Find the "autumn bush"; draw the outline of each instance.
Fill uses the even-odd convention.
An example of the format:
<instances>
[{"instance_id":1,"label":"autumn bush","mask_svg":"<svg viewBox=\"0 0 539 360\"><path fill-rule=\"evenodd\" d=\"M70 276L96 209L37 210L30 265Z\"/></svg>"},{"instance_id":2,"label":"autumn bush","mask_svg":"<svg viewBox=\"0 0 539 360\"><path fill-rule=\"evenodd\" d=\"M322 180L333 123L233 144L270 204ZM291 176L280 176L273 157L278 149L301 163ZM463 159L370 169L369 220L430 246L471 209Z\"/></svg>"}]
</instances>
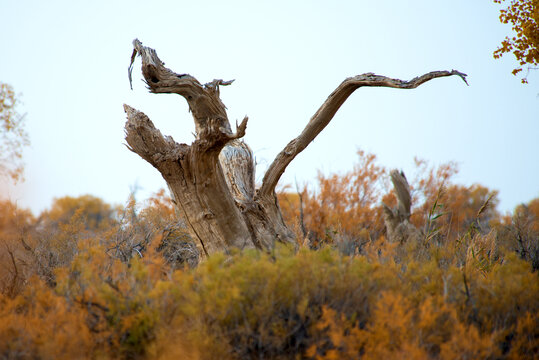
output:
<instances>
[{"instance_id":1,"label":"autumn bush","mask_svg":"<svg viewBox=\"0 0 539 360\"><path fill-rule=\"evenodd\" d=\"M326 175L318 173L318 188L303 187L295 191L289 186L284 188L278 195L281 208L286 221L295 232L301 243L306 242L315 247L322 243L329 243L352 252L360 252L364 245L381 237L385 232L382 202L391 207L395 206L397 201L388 179L389 171L377 163L376 156L359 150L357 163L352 170L343 174ZM461 235L466 232L471 224L480 225L480 230L484 233L488 232L492 226L501 222L501 217L496 208L498 203L497 192L478 184L464 186L453 183L452 179L458 171L456 164L450 163L432 166L425 160L415 159L416 168L413 174L409 174L412 200L412 215L410 221L427 236L436 241L454 241ZM484 204L489 199L488 206L483 209L479 224L475 216Z\"/></svg>"},{"instance_id":2,"label":"autumn bush","mask_svg":"<svg viewBox=\"0 0 539 360\"><path fill-rule=\"evenodd\" d=\"M91 239L80 244L79 252L69 267L56 269L57 284L53 289L37 278L32 279L23 292L14 298L2 297L0 333L5 345L1 350L5 356L33 358L87 357L134 358L233 358L292 358L299 354L309 358L456 358L533 358L538 346L537 328L539 301L539 282L529 263L510 253L486 270L472 262L463 267L447 264L452 255L450 249L431 249L431 260L424 262L408 261L405 266L394 261L395 245L376 243L365 255L350 257L328 247L317 251L305 248L296 253L288 248L277 248L271 255L253 251L213 257L196 268L173 270L156 250L150 248L142 258L134 257L127 263L107 256L106 251Z\"/></svg>"},{"instance_id":3,"label":"autumn bush","mask_svg":"<svg viewBox=\"0 0 539 360\"><path fill-rule=\"evenodd\" d=\"M306 188L279 194L284 215L298 237L297 247L278 246L268 253L253 250L216 255L198 264L198 250L163 190L144 203L137 203L133 194L124 207L112 206L90 196L58 199L37 218L7 201L0 208L0 357L10 359L112 358L117 359L239 359L261 358L280 359L394 359L533 359L539 351L539 289L538 260L539 232L539 199L517 207L512 215L500 215L496 210L496 193L477 184L467 187L451 183L456 168L451 164L434 167L418 160L417 174L410 176L413 202L412 221L421 235L399 243L386 240L380 201L394 207L396 201L384 168L376 164L376 157L359 151L359 163L350 173L320 176L317 191Z\"/></svg>"}]
</instances>

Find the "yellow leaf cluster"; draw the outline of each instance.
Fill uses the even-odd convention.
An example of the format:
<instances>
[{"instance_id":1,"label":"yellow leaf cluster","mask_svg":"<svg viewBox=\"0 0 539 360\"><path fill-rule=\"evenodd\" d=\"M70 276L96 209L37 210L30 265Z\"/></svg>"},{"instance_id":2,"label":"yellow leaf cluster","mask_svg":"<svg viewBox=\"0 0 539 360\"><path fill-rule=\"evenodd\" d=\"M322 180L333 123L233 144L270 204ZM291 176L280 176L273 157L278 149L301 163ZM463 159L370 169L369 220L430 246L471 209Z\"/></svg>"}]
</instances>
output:
<instances>
[{"instance_id":1,"label":"yellow leaf cluster","mask_svg":"<svg viewBox=\"0 0 539 360\"><path fill-rule=\"evenodd\" d=\"M516 36L511 37L507 37L502 41L501 45L494 53L494 58L499 58L507 53L513 53L520 66L516 68L511 72L516 75L522 71L524 65L535 66L539 65L539 0L513 0L507 8L500 10L500 21L505 24L511 24L512 28ZM521 78L522 83L527 83L527 74ZM501 3L506 0L494 0L495 3Z\"/></svg>"}]
</instances>

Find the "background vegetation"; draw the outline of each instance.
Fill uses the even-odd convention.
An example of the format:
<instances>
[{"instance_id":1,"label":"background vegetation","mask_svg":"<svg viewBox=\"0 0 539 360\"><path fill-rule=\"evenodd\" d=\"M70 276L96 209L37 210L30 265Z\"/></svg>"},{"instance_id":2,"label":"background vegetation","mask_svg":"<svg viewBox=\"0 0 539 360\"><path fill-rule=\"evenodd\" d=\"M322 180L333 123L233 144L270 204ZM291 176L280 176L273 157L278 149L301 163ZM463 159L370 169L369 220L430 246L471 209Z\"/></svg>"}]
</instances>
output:
<instances>
[{"instance_id":1,"label":"background vegetation","mask_svg":"<svg viewBox=\"0 0 539 360\"><path fill-rule=\"evenodd\" d=\"M417 171L410 180L414 202L412 221L423 236L398 243L387 242L382 217L381 200L392 207L396 201L388 182L387 170L377 163L374 155L359 151L357 164L347 174L319 174L317 192L306 186L296 192L287 187L279 195L283 212L297 236L297 248L277 247L269 253L249 251L218 255L198 265L197 251L164 190L140 205L132 195L125 207L113 206L91 196L59 198L38 217L6 200L0 206L0 353L3 358L156 358L160 359L273 358L339 359L344 358L470 358L533 358L539 350L539 198L517 207L512 215L500 215L496 209L496 193L480 185L465 187L451 182L457 170L453 163L435 167L417 159Z\"/></svg>"},{"instance_id":2,"label":"background vegetation","mask_svg":"<svg viewBox=\"0 0 539 360\"><path fill-rule=\"evenodd\" d=\"M20 101L20 95L16 95L12 86L6 83L0 82L0 177L8 177L15 182L21 179L24 167L22 160L23 150L29 143L28 135L24 127L24 116L18 112L18 108Z\"/></svg>"}]
</instances>

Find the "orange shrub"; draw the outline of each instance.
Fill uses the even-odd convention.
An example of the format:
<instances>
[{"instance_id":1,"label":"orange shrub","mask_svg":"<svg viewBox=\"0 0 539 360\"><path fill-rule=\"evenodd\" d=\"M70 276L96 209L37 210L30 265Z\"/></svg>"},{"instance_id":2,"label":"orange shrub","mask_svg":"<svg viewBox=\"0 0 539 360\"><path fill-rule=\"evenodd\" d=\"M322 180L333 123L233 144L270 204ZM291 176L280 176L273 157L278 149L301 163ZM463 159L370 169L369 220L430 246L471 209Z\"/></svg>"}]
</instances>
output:
<instances>
[{"instance_id":1,"label":"orange shrub","mask_svg":"<svg viewBox=\"0 0 539 360\"><path fill-rule=\"evenodd\" d=\"M39 358L236 359L253 358L370 359L387 358L447 359L460 358L532 359L538 351L539 285L536 263L539 246L537 200L518 207L511 218L500 219L496 211L496 194L479 185L457 186L448 181L455 170L449 165L434 169L419 161L424 173L411 182L416 203L414 221L421 229L437 230L431 240L410 239L402 244L386 242L379 211L380 197L394 206L395 198L386 185L385 170L376 164L374 156L359 152L360 164L344 175L319 176L320 191L312 193L305 188L300 194L281 193L279 197L284 215L293 223L301 243L304 239L303 223L311 247L301 246L299 251L279 245L267 253L253 250L218 254L197 265L197 251L164 191L157 193L142 207L132 196L125 209L116 209L96 199L71 199L66 203L84 206L54 206L37 220L8 202L0 210L0 312L0 356L8 358ZM109 208L113 213L99 221L95 214L106 214ZM304 221L298 221L303 203Z\"/></svg>"},{"instance_id":2,"label":"orange shrub","mask_svg":"<svg viewBox=\"0 0 539 360\"><path fill-rule=\"evenodd\" d=\"M305 186L299 195L285 192L279 192L279 202L285 218L298 234L301 224L300 217L300 194L303 207L303 223L309 238L314 246L318 246L320 241L332 243L340 240L356 242L360 239L364 241L378 237L384 230L382 215L379 199L382 191L386 169L376 164L376 156L358 150L358 163L354 165L353 170L342 175L326 175L319 173L317 178L318 184L318 191L309 191Z\"/></svg>"}]
</instances>

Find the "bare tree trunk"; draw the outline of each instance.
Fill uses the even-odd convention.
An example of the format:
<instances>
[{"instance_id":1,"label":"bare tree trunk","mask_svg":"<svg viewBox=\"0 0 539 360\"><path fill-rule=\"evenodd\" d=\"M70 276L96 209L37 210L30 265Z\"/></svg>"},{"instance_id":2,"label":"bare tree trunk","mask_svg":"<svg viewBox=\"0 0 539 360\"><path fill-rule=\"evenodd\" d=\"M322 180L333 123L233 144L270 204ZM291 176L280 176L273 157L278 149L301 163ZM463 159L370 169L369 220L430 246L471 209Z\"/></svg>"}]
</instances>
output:
<instances>
[{"instance_id":1,"label":"bare tree trunk","mask_svg":"<svg viewBox=\"0 0 539 360\"><path fill-rule=\"evenodd\" d=\"M254 177L254 160L250 148L240 139L244 136L247 124L247 117L237 126L234 134L227 118L226 109L219 96L219 86L230 85L232 81L215 80L204 85L189 74L178 74L165 67L153 49L144 46L137 39L133 41L134 49L129 70L129 78L131 82L131 68L138 53L142 59L142 73L150 91L154 93L175 93L181 95L188 103L195 122L196 140L190 145L177 143L169 136L163 136L146 115L124 104L128 119L125 128L128 147L156 168L166 181L173 196L177 207L185 219L202 255L207 256L219 251L227 251L230 247L245 248L271 249L275 242L294 243L293 234L284 223L275 192L275 187L288 165L324 128L347 98L361 86L373 86L412 89L434 78L455 75L459 76L465 81L465 75L457 71L438 71L429 73L406 82L369 73L346 79L329 97L311 119L302 133L288 144L275 159L264 176L260 189L255 190Z\"/></svg>"}]
</instances>

